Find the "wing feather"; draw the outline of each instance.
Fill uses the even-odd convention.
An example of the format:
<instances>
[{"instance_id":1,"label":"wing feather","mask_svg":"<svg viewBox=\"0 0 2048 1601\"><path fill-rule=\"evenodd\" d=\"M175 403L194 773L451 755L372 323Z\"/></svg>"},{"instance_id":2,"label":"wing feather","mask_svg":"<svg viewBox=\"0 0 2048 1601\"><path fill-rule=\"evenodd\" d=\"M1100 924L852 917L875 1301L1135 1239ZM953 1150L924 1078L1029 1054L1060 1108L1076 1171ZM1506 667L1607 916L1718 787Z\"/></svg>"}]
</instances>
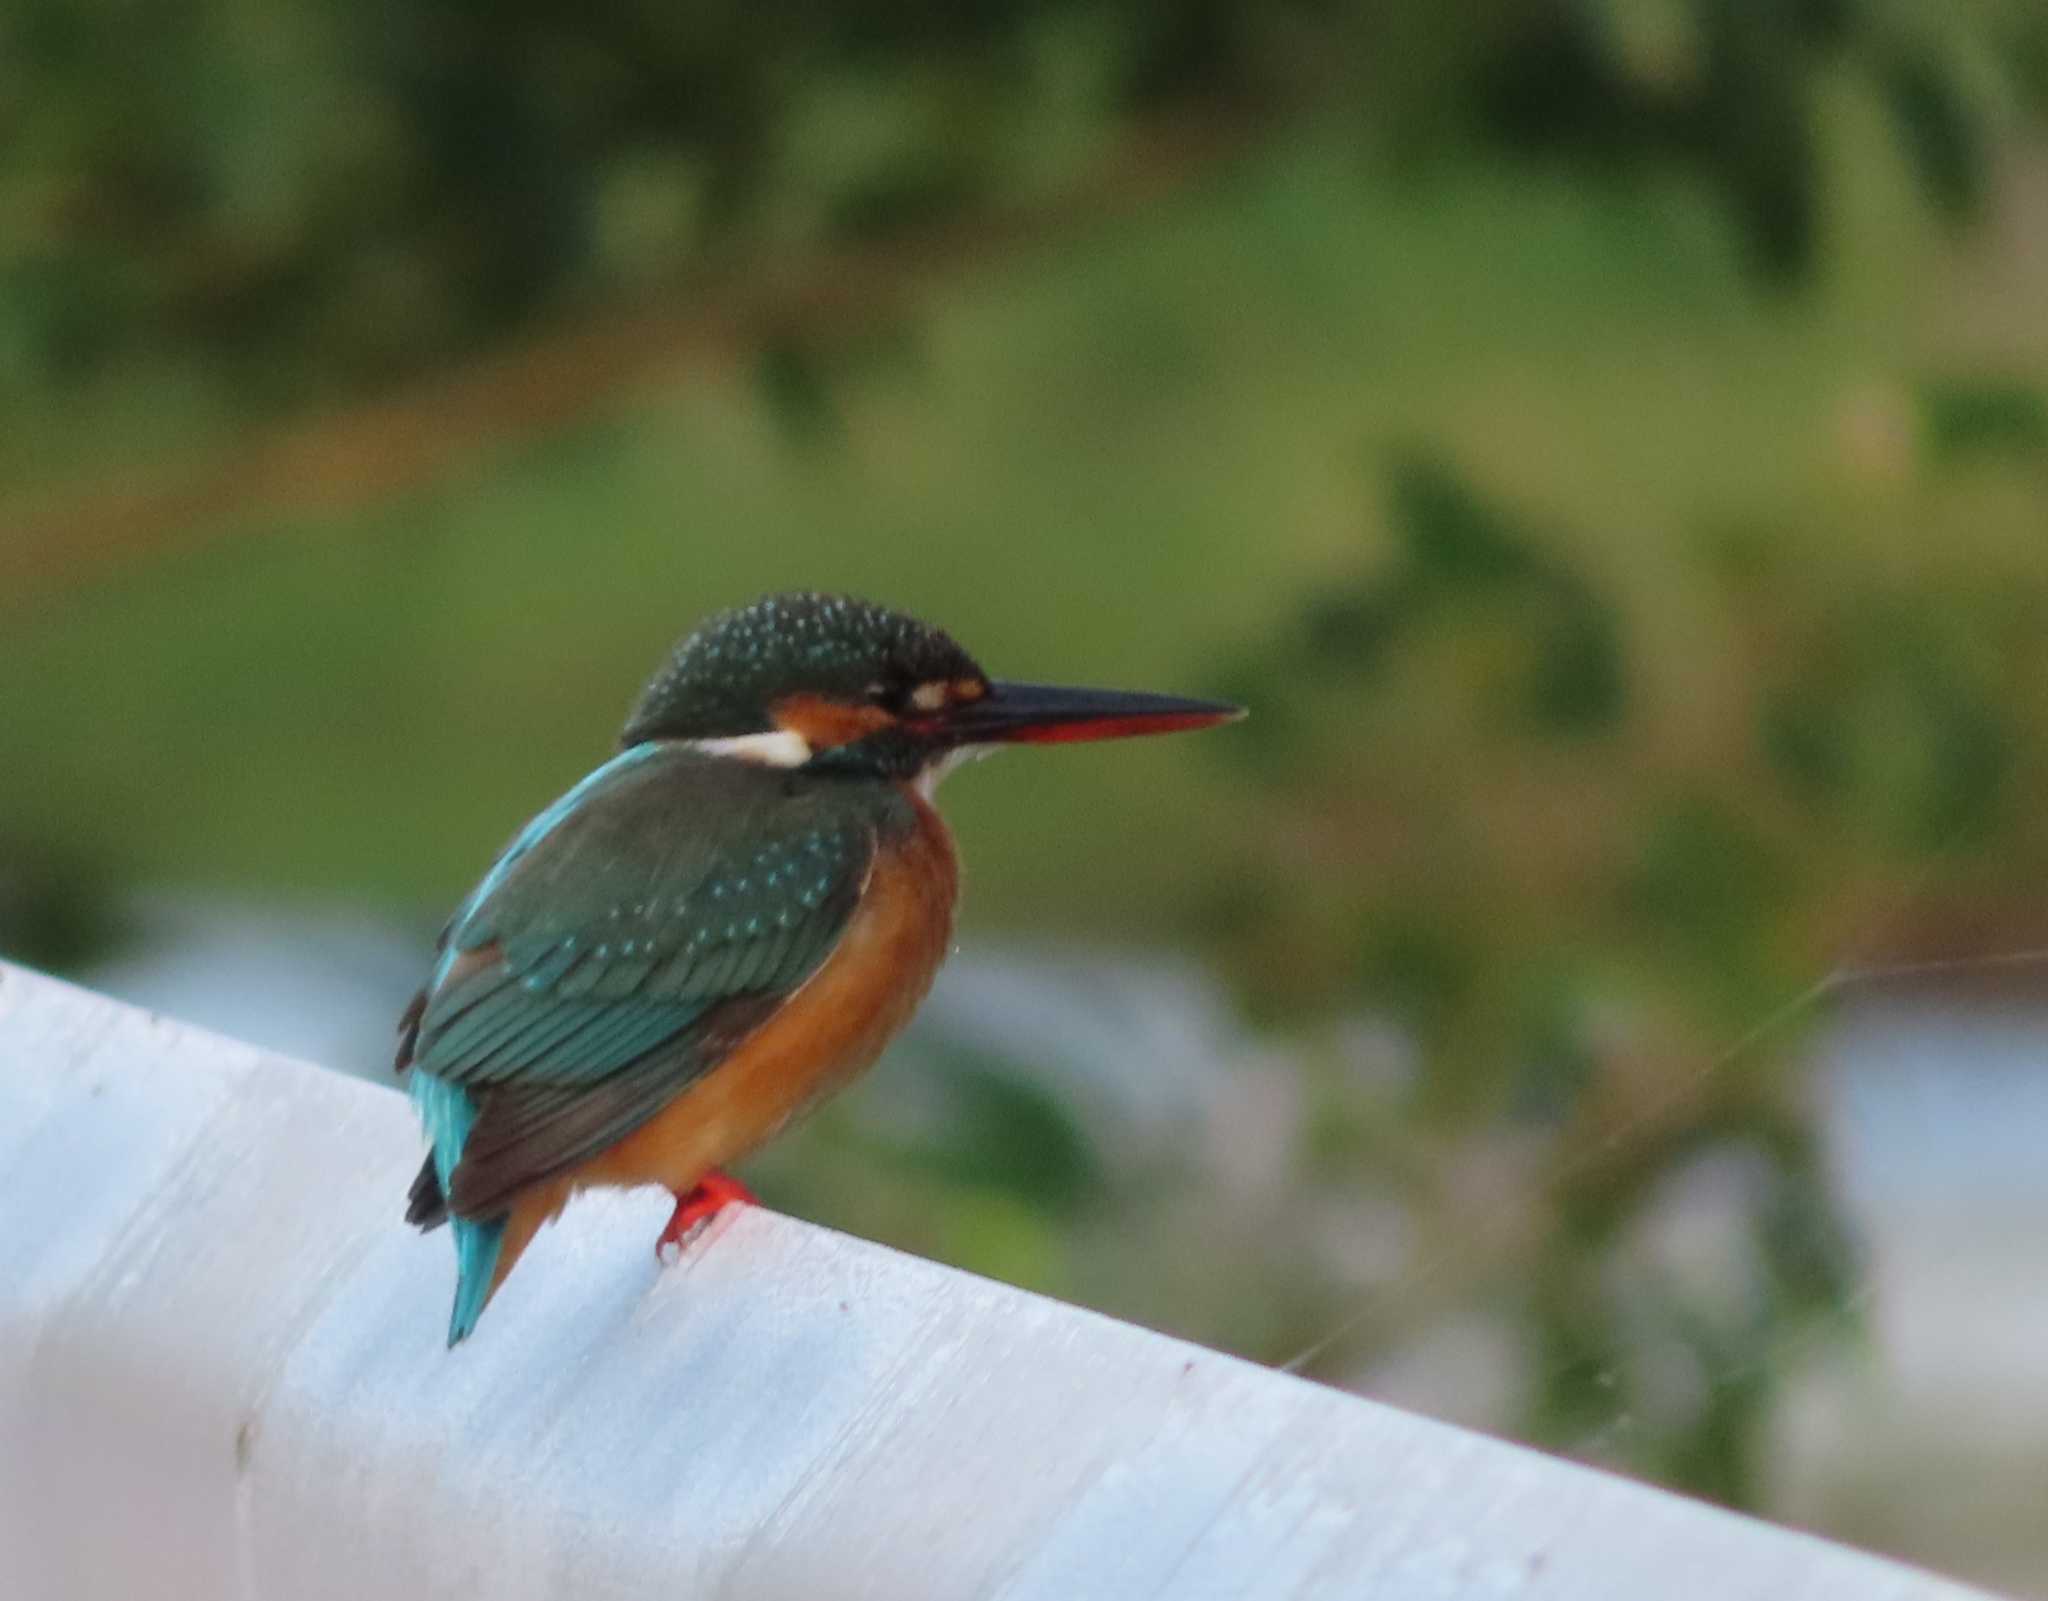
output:
<instances>
[{"instance_id":1,"label":"wing feather","mask_svg":"<svg viewBox=\"0 0 2048 1601\"><path fill-rule=\"evenodd\" d=\"M459 1216L492 1216L522 1187L582 1162L629 1133L723 1057L825 961L856 905L897 798L866 796L823 780L794 785L787 776L674 747L650 754L638 748L601 769L522 833L450 924L436 977L409 1017L401 1064L463 1089L474 1106L445 1200ZM414 1195L414 1213L434 1219L433 1197Z\"/></svg>"}]
</instances>

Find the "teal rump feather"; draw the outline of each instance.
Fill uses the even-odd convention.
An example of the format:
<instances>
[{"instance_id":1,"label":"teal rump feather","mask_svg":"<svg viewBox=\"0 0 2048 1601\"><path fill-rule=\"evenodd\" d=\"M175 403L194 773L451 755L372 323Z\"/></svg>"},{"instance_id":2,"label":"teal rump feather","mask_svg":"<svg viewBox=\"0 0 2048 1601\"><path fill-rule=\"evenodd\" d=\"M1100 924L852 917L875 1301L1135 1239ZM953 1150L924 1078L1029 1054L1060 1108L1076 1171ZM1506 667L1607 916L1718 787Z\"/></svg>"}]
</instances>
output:
<instances>
[{"instance_id":1,"label":"teal rump feather","mask_svg":"<svg viewBox=\"0 0 2048 1601\"><path fill-rule=\"evenodd\" d=\"M458 1283L447 1337L451 1348L470 1335L484 1309L504 1233L505 1217L483 1220L455 1217L452 1221L458 1268ZM411 1075L409 1092L431 1142L433 1168L445 1194L476 1119L476 1107L464 1088L418 1070Z\"/></svg>"},{"instance_id":2,"label":"teal rump feather","mask_svg":"<svg viewBox=\"0 0 2048 1601\"><path fill-rule=\"evenodd\" d=\"M457 1217L452 1224L458 1264L458 1283L451 1316L448 1339L450 1349L470 1336L485 1306L498 1259L507 1220L502 1216L482 1223Z\"/></svg>"}]
</instances>

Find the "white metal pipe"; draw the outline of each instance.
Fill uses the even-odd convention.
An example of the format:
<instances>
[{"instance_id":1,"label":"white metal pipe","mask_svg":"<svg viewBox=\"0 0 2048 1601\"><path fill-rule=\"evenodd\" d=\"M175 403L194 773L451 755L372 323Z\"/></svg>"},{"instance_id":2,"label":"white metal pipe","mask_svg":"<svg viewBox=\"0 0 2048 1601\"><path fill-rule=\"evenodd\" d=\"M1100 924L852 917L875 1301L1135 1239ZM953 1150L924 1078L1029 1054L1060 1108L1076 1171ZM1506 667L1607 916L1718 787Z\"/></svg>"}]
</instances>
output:
<instances>
[{"instance_id":1,"label":"white metal pipe","mask_svg":"<svg viewBox=\"0 0 2048 1601\"><path fill-rule=\"evenodd\" d=\"M1963 1601L1964 1588L1824 1542L1384 1407L751 1207L727 1216L672 1271L657 1271L651 1247L668 1207L656 1194L585 1198L538 1241L468 1345L442 1348L452 1269L444 1239L417 1237L397 1216L420 1147L403 1099L0 964L0 1597L244 1601L568 1597L884 1598L1291 1597Z\"/></svg>"}]
</instances>

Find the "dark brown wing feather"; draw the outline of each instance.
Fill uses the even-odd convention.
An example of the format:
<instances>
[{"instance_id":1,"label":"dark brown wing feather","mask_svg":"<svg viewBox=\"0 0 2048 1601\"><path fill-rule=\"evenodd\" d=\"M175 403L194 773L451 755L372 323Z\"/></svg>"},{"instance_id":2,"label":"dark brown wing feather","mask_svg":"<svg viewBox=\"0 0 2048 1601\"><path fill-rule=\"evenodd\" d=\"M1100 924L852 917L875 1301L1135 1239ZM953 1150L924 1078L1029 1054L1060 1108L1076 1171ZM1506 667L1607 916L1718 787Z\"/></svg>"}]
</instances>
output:
<instances>
[{"instance_id":1,"label":"dark brown wing feather","mask_svg":"<svg viewBox=\"0 0 2048 1601\"><path fill-rule=\"evenodd\" d=\"M782 1005L786 994L749 994L716 1005L682 1036L595 1083L503 1084L478 1092L478 1116L453 1179L452 1208L459 1215L484 1218L506 1209L521 1188L569 1169L598 1154L653 1116L685 1085L723 1059ZM422 1181L433 1178L430 1163Z\"/></svg>"}]
</instances>

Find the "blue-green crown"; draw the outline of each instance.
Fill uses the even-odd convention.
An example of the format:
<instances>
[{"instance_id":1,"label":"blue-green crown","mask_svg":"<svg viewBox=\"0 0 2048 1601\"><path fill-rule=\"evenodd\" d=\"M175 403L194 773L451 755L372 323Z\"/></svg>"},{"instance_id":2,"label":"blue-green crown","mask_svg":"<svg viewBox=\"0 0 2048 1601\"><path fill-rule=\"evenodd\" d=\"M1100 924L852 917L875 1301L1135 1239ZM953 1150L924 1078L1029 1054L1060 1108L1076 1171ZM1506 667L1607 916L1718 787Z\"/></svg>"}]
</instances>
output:
<instances>
[{"instance_id":1,"label":"blue-green crown","mask_svg":"<svg viewBox=\"0 0 2048 1601\"><path fill-rule=\"evenodd\" d=\"M687 636L643 691L621 735L625 746L656 738L722 738L771 731L773 705L794 695L816 695L850 703L897 704L921 683L984 676L974 660L942 630L895 611L853 597L806 592L776 594L712 617Z\"/></svg>"}]
</instances>

